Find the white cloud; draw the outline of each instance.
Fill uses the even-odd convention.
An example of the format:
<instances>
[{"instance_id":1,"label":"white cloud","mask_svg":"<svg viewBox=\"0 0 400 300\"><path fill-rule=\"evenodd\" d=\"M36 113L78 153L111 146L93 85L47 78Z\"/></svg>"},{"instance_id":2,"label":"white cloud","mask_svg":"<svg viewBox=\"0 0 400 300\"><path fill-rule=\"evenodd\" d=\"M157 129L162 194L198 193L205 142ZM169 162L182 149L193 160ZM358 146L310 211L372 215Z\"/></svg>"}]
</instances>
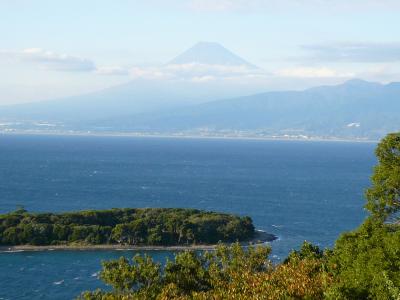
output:
<instances>
[{"instance_id":1,"label":"white cloud","mask_svg":"<svg viewBox=\"0 0 400 300\"><path fill-rule=\"evenodd\" d=\"M396 81L396 82L400 81L400 63L388 63L384 64L375 64L368 68L361 71L358 75L358 77L363 78L365 78L372 81L377 81L385 83L393 82Z\"/></svg>"},{"instance_id":2,"label":"white cloud","mask_svg":"<svg viewBox=\"0 0 400 300\"><path fill-rule=\"evenodd\" d=\"M144 79L169 79L173 77L170 73L166 72L162 67L134 67L129 69L129 74L132 78L137 79L139 78Z\"/></svg>"},{"instance_id":3,"label":"white cloud","mask_svg":"<svg viewBox=\"0 0 400 300\"><path fill-rule=\"evenodd\" d=\"M308 45L302 46L303 49L309 52L309 55L305 58L309 60L320 61L365 62L393 62L400 61L400 43L382 43L360 42L352 42L350 43L342 43L326 44Z\"/></svg>"},{"instance_id":4,"label":"white cloud","mask_svg":"<svg viewBox=\"0 0 400 300\"><path fill-rule=\"evenodd\" d=\"M267 75L263 70L250 68L245 65L233 65L233 66L209 64L193 63L186 64L169 64L157 67L134 67L129 70L130 76L134 78L155 79L168 79L185 80L199 82L224 79L237 78L266 76Z\"/></svg>"},{"instance_id":5,"label":"white cloud","mask_svg":"<svg viewBox=\"0 0 400 300\"><path fill-rule=\"evenodd\" d=\"M189 8L196 11L227 11L236 10L242 7L242 3L237 3L242 1L222 0L215 1L209 0L191 0L189 4Z\"/></svg>"},{"instance_id":6,"label":"white cloud","mask_svg":"<svg viewBox=\"0 0 400 300\"><path fill-rule=\"evenodd\" d=\"M47 69L59 71L69 71L73 72L77 71L82 72L94 71L96 68L95 64L91 60L64 54L60 54L50 51L39 48L29 48L21 51L12 52L8 51L7 53L15 57L20 60L25 62L29 62L37 64Z\"/></svg>"},{"instance_id":7,"label":"white cloud","mask_svg":"<svg viewBox=\"0 0 400 300\"><path fill-rule=\"evenodd\" d=\"M61 54L40 48L27 48L19 51L0 50L0 55L15 59L17 61L32 64L47 70L69 72L92 72L101 75L118 76L125 75L129 75L130 71L126 68L117 66L107 67L97 67L94 61L89 59L65 54Z\"/></svg>"},{"instance_id":8,"label":"white cloud","mask_svg":"<svg viewBox=\"0 0 400 300\"><path fill-rule=\"evenodd\" d=\"M336 70L324 67L315 68L307 67L299 67L295 68L289 68L276 71L276 75L282 77L305 78L350 78L355 76L355 73L346 73L348 72L343 73Z\"/></svg>"},{"instance_id":9,"label":"white cloud","mask_svg":"<svg viewBox=\"0 0 400 300\"><path fill-rule=\"evenodd\" d=\"M99 75L116 76L128 76L134 79L140 78L145 79L167 79L184 80L200 82L223 79L234 78L248 78L264 76L266 72L244 65L225 65L196 63L178 64L170 64L154 66L136 66L132 67L112 66L98 66L91 60L65 54L60 54L38 48L29 48L19 51L0 51L0 54L17 59L18 61L37 65L42 68L50 70L76 72L92 72Z\"/></svg>"},{"instance_id":10,"label":"white cloud","mask_svg":"<svg viewBox=\"0 0 400 300\"><path fill-rule=\"evenodd\" d=\"M204 82L208 82L216 80L217 79L213 76L209 76L211 75L207 76L204 76L194 77L190 80L193 82L197 82L201 83Z\"/></svg>"},{"instance_id":11,"label":"white cloud","mask_svg":"<svg viewBox=\"0 0 400 300\"><path fill-rule=\"evenodd\" d=\"M192 73L201 74L206 74L210 73L223 75L228 74L246 74L256 72L260 72L260 70L256 70L249 67L245 65L230 65L208 64L197 63L193 63L183 64L169 64L164 67L165 69L176 73L187 74L194 74Z\"/></svg>"},{"instance_id":12,"label":"white cloud","mask_svg":"<svg viewBox=\"0 0 400 300\"><path fill-rule=\"evenodd\" d=\"M231 11L254 12L269 12L278 9L298 8L309 9L325 9L328 11L333 9L336 10L353 10L355 9L359 11L380 9L390 11L394 9L400 9L400 4L398 0L337 0L333 1L329 0L190 0L187 2L182 0L191 10L203 12L227 12Z\"/></svg>"},{"instance_id":13,"label":"white cloud","mask_svg":"<svg viewBox=\"0 0 400 300\"><path fill-rule=\"evenodd\" d=\"M129 75L129 70L125 69L127 68L119 67L98 67L96 71L97 74L104 75Z\"/></svg>"}]
</instances>

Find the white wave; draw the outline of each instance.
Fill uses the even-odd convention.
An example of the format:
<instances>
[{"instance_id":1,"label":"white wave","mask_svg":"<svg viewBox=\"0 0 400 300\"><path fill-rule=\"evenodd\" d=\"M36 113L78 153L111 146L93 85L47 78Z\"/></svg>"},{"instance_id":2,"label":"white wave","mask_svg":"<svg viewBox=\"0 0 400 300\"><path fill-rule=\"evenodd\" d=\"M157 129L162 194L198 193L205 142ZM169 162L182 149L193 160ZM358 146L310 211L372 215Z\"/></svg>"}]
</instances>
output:
<instances>
[{"instance_id":1,"label":"white wave","mask_svg":"<svg viewBox=\"0 0 400 300\"><path fill-rule=\"evenodd\" d=\"M14 253L23 252L26 250L6 250L4 251L0 251L0 252L5 253Z\"/></svg>"},{"instance_id":2,"label":"white wave","mask_svg":"<svg viewBox=\"0 0 400 300\"><path fill-rule=\"evenodd\" d=\"M59 285L65 282L63 281L65 280L63 280L59 281L53 282L54 285Z\"/></svg>"},{"instance_id":3,"label":"white wave","mask_svg":"<svg viewBox=\"0 0 400 300\"><path fill-rule=\"evenodd\" d=\"M282 228L285 226L281 225L277 225L273 224L271 226L275 228L279 228L277 229Z\"/></svg>"}]
</instances>

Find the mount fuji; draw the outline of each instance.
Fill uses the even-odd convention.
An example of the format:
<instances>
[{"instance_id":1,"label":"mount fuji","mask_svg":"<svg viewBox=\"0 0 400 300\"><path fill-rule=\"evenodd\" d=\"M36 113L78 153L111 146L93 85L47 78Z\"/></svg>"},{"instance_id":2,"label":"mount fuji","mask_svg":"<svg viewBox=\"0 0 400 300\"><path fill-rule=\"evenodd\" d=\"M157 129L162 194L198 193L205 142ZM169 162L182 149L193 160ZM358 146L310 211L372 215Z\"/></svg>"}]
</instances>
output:
<instances>
[{"instance_id":1,"label":"mount fuji","mask_svg":"<svg viewBox=\"0 0 400 300\"><path fill-rule=\"evenodd\" d=\"M239 66L244 66L251 69L257 69L257 67L238 56L218 43L210 42L199 42L169 62L169 64L176 64L181 65L195 63L207 65Z\"/></svg>"},{"instance_id":2,"label":"mount fuji","mask_svg":"<svg viewBox=\"0 0 400 300\"><path fill-rule=\"evenodd\" d=\"M0 121L35 121L81 123L91 122L96 120L116 118L138 114L165 111L185 106L207 102L213 100L251 94L263 91L258 87L232 84L223 80L221 72L232 73L238 70L232 68L238 68L239 72L257 68L217 43L200 42L159 68L163 72L167 72L171 78L161 79L138 78L123 84L88 94L59 99L16 105L0 106ZM216 79L211 81L203 80L210 78Z\"/></svg>"}]
</instances>

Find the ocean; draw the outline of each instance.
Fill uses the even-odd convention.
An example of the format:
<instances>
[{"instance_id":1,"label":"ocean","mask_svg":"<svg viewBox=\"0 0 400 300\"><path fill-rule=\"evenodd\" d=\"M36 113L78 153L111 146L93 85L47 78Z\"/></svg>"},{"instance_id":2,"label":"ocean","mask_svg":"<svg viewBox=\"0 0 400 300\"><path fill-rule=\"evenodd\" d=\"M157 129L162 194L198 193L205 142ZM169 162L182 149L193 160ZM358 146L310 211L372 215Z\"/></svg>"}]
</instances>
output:
<instances>
[{"instance_id":1,"label":"ocean","mask_svg":"<svg viewBox=\"0 0 400 300\"><path fill-rule=\"evenodd\" d=\"M283 259L291 249L298 248L305 239L322 247L331 247L341 232L357 227L366 216L363 194L369 183L369 178L376 161L374 154L375 143L218 139L109 137L85 136L0 135L0 213L12 211L20 204L28 210L56 212L89 209L101 209L119 207L187 207L246 215L252 218L257 229L264 230L278 236L278 240L271 243L273 251L271 258L275 261ZM84 290L105 287L97 278L101 261L123 255L131 257L137 252L131 251L59 251L0 253L0 299L72 299ZM174 254L167 251L149 251L157 261L163 261Z\"/></svg>"}]
</instances>

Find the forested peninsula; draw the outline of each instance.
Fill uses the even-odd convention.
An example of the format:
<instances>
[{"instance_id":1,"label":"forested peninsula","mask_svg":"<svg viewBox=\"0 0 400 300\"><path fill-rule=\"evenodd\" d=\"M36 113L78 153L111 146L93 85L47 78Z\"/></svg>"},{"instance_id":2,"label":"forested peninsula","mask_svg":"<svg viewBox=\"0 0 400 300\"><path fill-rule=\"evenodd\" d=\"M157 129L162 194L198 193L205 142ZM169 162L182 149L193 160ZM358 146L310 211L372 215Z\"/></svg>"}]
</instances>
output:
<instances>
[{"instance_id":1,"label":"forested peninsula","mask_svg":"<svg viewBox=\"0 0 400 300\"><path fill-rule=\"evenodd\" d=\"M214 245L220 242L250 241L257 236L254 226L250 217L242 217L229 214L210 212L194 209L158 208L127 208L123 209L94 210L60 213L31 213L22 208L13 212L0 215L0 246L7 246L29 245L36 246L88 246L92 245L141 246L177 246ZM267 239L273 239L273 235L267 235Z\"/></svg>"}]
</instances>

